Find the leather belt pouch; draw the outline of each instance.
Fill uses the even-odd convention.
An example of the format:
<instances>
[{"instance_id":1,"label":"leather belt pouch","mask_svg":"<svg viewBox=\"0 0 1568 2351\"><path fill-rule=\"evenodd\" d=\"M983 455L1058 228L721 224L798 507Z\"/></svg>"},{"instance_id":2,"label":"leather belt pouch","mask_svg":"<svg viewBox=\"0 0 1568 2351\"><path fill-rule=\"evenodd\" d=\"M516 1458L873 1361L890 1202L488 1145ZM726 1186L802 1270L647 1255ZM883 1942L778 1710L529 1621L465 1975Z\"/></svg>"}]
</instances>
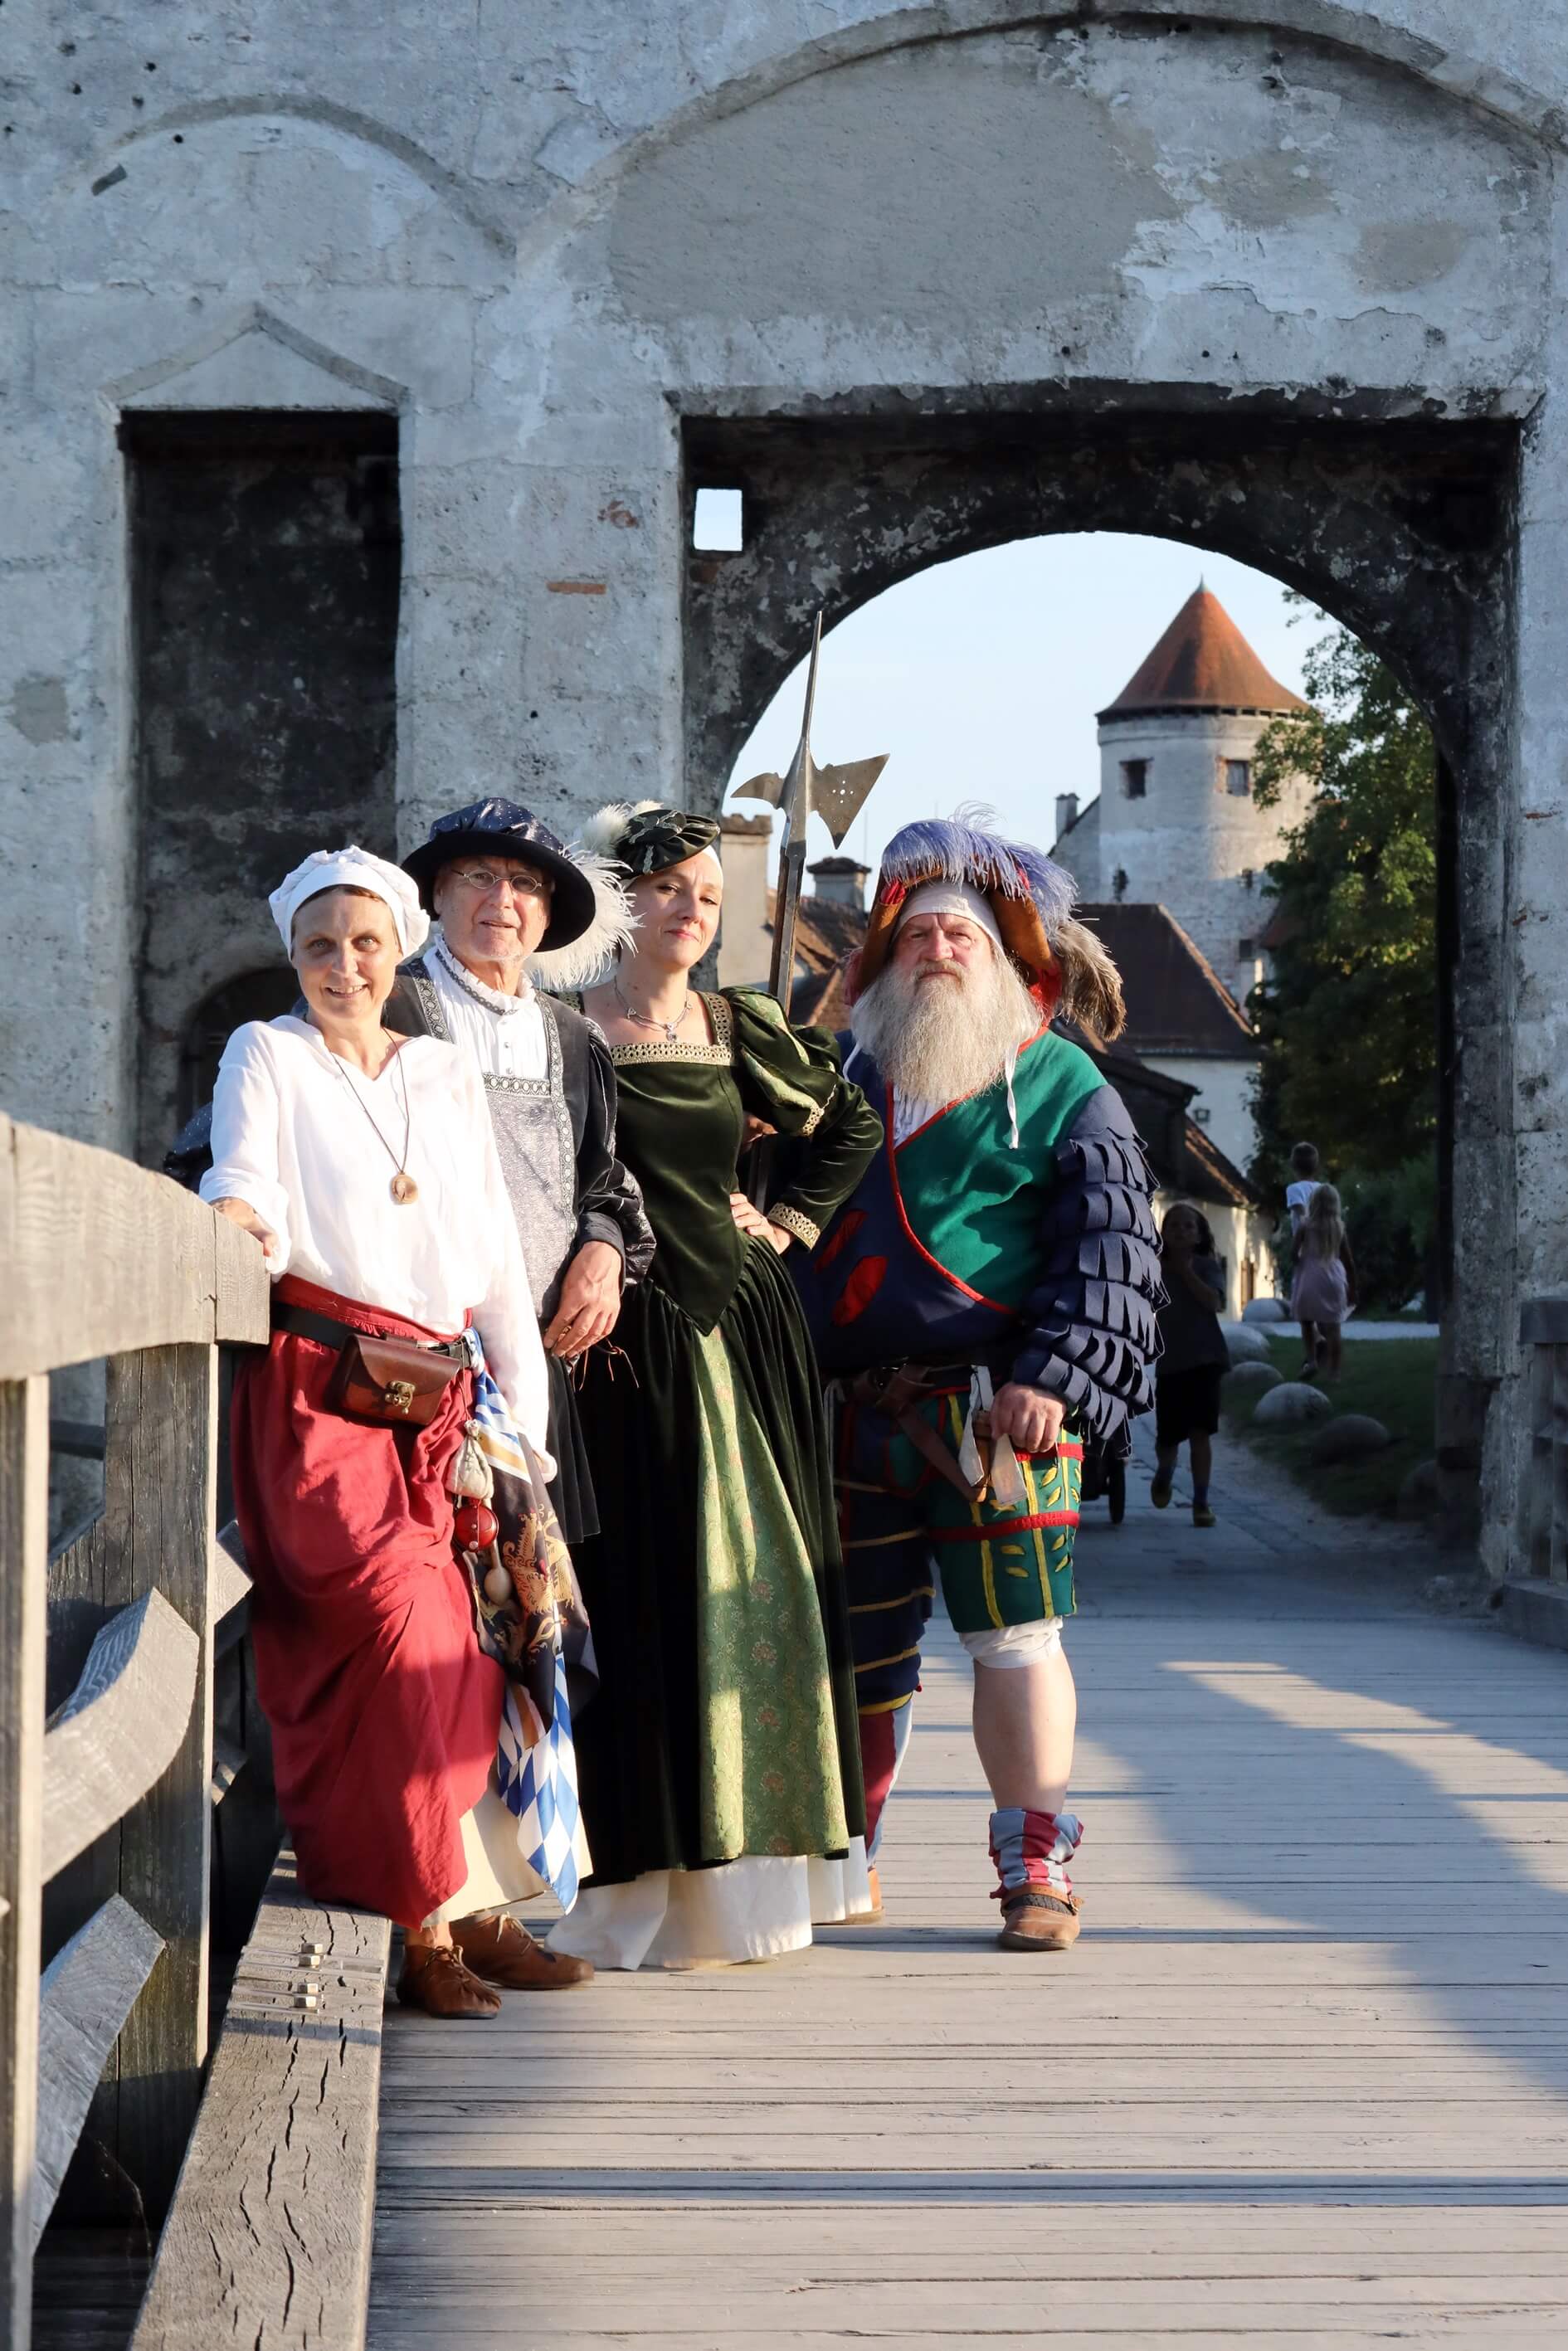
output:
<instances>
[{"instance_id":1,"label":"leather belt pouch","mask_svg":"<svg viewBox=\"0 0 1568 2351\"><path fill-rule=\"evenodd\" d=\"M464 1366L450 1353L432 1351L410 1341L355 1333L348 1337L341 1347L325 1400L331 1408L359 1417L392 1425L427 1426L435 1416L444 1393Z\"/></svg>"}]
</instances>

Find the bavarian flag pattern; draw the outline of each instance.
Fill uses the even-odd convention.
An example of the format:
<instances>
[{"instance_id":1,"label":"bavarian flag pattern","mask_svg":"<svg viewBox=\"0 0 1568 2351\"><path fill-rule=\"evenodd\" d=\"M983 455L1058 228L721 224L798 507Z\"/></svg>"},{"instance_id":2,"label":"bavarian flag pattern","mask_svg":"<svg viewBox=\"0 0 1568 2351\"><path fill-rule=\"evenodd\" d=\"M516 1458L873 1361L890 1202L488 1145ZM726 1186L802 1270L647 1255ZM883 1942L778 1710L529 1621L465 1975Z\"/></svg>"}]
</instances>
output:
<instances>
[{"instance_id":1,"label":"bavarian flag pattern","mask_svg":"<svg viewBox=\"0 0 1568 2351\"><path fill-rule=\"evenodd\" d=\"M569 1654L592 1687L591 1641L537 1456L513 1423L500 1391L486 1366L476 1334L470 1333L470 1353L477 1358L470 1428L495 1477L494 1502L501 1525L501 1541L482 1562L465 1553L474 1587L480 1641L502 1664L507 1675L496 1763L499 1793L517 1822L517 1844L526 1861L570 1911L591 1864L580 1813L568 1675ZM497 1607L484 1593L483 1566L497 1556L511 1578L512 1596Z\"/></svg>"}]
</instances>

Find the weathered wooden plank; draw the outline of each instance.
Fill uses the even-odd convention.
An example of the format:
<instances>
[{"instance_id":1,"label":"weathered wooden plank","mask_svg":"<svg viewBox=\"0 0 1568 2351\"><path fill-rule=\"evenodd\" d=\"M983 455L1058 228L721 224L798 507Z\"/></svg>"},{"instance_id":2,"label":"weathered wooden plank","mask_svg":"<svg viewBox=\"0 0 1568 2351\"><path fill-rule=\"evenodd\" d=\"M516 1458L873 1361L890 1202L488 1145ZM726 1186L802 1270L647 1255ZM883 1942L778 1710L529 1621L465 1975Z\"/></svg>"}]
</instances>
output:
<instances>
[{"instance_id":1,"label":"weathered wooden plank","mask_svg":"<svg viewBox=\"0 0 1568 2351\"><path fill-rule=\"evenodd\" d=\"M210 1555L209 1611L215 1652L226 1650L243 1635L247 1619L246 1609L252 1583L245 1564L243 1540L236 1522L230 1520L213 1537Z\"/></svg>"},{"instance_id":2,"label":"weathered wooden plank","mask_svg":"<svg viewBox=\"0 0 1568 2351\"><path fill-rule=\"evenodd\" d=\"M47 2220L113 2044L162 1947L161 1939L121 1896L115 1896L51 1962L42 1978L39 2038L39 2110L32 2216L35 2241Z\"/></svg>"},{"instance_id":3,"label":"weathered wooden plank","mask_svg":"<svg viewBox=\"0 0 1568 2351\"><path fill-rule=\"evenodd\" d=\"M314 1905L297 1889L291 1855L282 1855L237 1973L202 2107L163 2234L131 2351L361 2351L368 2294L382 2011L391 1930L382 1918Z\"/></svg>"},{"instance_id":4,"label":"weathered wooden plank","mask_svg":"<svg viewBox=\"0 0 1568 2351\"><path fill-rule=\"evenodd\" d=\"M162 1938L165 1946L119 2041L115 2132L117 2158L138 2184L151 2217L165 2211L198 2102L207 2050L207 1938L212 1808L212 1646L209 1599L215 1467L216 1352L211 1344L144 1349L111 1361L108 1384L109 1449L106 1465L106 1593L130 1602L155 1584L195 1637L195 1691L182 1737L165 1771L125 1817L120 1837L120 1890Z\"/></svg>"},{"instance_id":5,"label":"weathered wooden plank","mask_svg":"<svg viewBox=\"0 0 1568 2351\"><path fill-rule=\"evenodd\" d=\"M155 1589L110 1620L96 1638L76 1689L47 1730L44 1745L43 1874L47 1882L140 1801L168 1769L186 1733L195 1693L200 1655L199 1637Z\"/></svg>"},{"instance_id":6,"label":"weathered wooden plank","mask_svg":"<svg viewBox=\"0 0 1568 2351\"><path fill-rule=\"evenodd\" d=\"M105 1433L101 1425L57 1416L49 1421L49 1442L52 1454L71 1458L101 1460L105 1451Z\"/></svg>"},{"instance_id":7,"label":"weathered wooden plank","mask_svg":"<svg viewBox=\"0 0 1568 2351\"><path fill-rule=\"evenodd\" d=\"M0 1924L0 2341L23 2350L30 2335L32 2252L31 2199L37 2119L40 1907L40 1792L45 1671L47 1450L47 1380L39 1375L0 1382L0 1897L7 1907Z\"/></svg>"},{"instance_id":8,"label":"weathered wooden plank","mask_svg":"<svg viewBox=\"0 0 1568 2351\"><path fill-rule=\"evenodd\" d=\"M246 1768L246 1759L243 1749L214 1734L212 1775L210 1784L211 1802L214 1807L221 1803Z\"/></svg>"},{"instance_id":9,"label":"weathered wooden plank","mask_svg":"<svg viewBox=\"0 0 1568 2351\"><path fill-rule=\"evenodd\" d=\"M0 1116L0 1292L7 1308L0 1328L0 1378L16 1378L152 1344L209 1343L215 1340L265 1342L268 1324L270 1283L255 1241L173 1182L107 1152Z\"/></svg>"}]
</instances>

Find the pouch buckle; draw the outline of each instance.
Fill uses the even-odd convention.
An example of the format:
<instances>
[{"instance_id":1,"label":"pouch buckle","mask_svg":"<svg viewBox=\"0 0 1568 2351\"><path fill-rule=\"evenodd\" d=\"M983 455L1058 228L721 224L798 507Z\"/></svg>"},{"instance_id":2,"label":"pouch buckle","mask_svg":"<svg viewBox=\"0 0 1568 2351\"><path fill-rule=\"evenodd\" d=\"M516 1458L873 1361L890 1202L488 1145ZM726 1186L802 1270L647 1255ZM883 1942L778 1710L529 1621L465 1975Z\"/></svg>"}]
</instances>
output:
<instances>
[{"instance_id":1,"label":"pouch buckle","mask_svg":"<svg viewBox=\"0 0 1568 2351\"><path fill-rule=\"evenodd\" d=\"M392 1412L406 1413L414 1400L415 1389L413 1382L402 1380L392 1380L386 1383L382 1393L382 1400L384 1406Z\"/></svg>"}]
</instances>

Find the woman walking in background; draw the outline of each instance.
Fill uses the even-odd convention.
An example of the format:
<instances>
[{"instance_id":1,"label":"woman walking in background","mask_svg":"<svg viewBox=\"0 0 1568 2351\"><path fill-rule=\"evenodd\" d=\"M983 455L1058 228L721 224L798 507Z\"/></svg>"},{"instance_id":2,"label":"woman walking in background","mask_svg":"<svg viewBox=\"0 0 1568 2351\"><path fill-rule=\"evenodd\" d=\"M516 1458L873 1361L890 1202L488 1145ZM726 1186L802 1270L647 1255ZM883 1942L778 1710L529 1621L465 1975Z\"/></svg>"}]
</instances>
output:
<instances>
[{"instance_id":1,"label":"woman walking in background","mask_svg":"<svg viewBox=\"0 0 1568 2351\"><path fill-rule=\"evenodd\" d=\"M1228 1366L1228 1352L1218 1320L1224 1304L1223 1271L1217 1259L1211 1229L1199 1209L1179 1201L1166 1212L1161 1229L1161 1261L1167 1299L1156 1316L1161 1349L1155 1373L1156 1469L1150 1498L1157 1510L1168 1506L1181 1444L1188 1445L1193 1488L1192 1521L1198 1528L1213 1527L1216 1518L1208 1500L1213 1438L1218 1428L1220 1379Z\"/></svg>"},{"instance_id":2,"label":"woman walking in background","mask_svg":"<svg viewBox=\"0 0 1568 2351\"><path fill-rule=\"evenodd\" d=\"M1344 1230L1340 1196L1333 1186L1319 1185L1313 1191L1297 1240L1296 1270L1291 1289L1291 1311L1301 1323L1304 1336L1312 1326L1324 1342L1325 1379L1337 1382L1342 1364L1342 1325L1354 1299L1354 1268ZM1315 1359L1303 1364L1302 1377L1311 1379L1316 1369Z\"/></svg>"},{"instance_id":3,"label":"woman walking in background","mask_svg":"<svg viewBox=\"0 0 1568 2351\"><path fill-rule=\"evenodd\" d=\"M1290 1162L1292 1179L1286 1188L1286 1203L1291 1232L1292 1275L1301 1263L1301 1238L1312 1196L1318 1186L1320 1157L1316 1145L1303 1140L1293 1146ZM1301 1323L1301 1338L1305 1359L1301 1376L1312 1379L1325 1353L1325 1343L1310 1320Z\"/></svg>"}]
</instances>

